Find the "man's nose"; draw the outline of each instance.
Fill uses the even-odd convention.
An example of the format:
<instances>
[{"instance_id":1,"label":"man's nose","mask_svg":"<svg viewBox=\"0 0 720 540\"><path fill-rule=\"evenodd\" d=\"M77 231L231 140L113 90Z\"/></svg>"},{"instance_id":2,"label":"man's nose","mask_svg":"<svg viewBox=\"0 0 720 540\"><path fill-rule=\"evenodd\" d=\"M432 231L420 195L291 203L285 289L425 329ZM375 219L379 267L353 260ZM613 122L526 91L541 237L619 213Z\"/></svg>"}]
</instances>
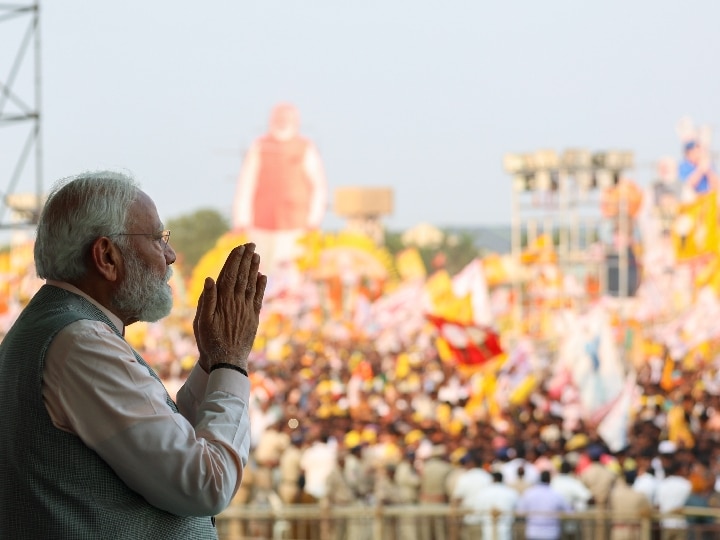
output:
<instances>
[{"instance_id":1,"label":"man's nose","mask_svg":"<svg viewBox=\"0 0 720 540\"><path fill-rule=\"evenodd\" d=\"M166 261L168 265L172 265L176 260L176 253L170 243L169 243L165 245L165 250L164 252Z\"/></svg>"}]
</instances>

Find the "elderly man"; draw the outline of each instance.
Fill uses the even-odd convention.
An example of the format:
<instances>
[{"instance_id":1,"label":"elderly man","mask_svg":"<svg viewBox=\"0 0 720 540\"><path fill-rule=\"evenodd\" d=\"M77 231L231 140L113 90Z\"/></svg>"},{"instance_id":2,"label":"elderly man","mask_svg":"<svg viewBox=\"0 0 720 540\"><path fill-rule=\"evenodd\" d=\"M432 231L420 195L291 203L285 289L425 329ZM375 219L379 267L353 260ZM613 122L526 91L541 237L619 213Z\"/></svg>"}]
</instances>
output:
<instances>
[{"instance_id":1,"label":"elderly man","mask_svg":"<svg viewBox=\"0 0 720 540\"><path fill-rule=\"evenodd\" d=\"M106 171L83 174L59 183L49 195L38 224L34 258L38 275L46 280L0 345L0 405L2 409L0 448L0 538L66 538L217 539L213 517L229 504L240 484L249 452L249 400L248 358L256 333L266 282L252 243L234 248L216 280L206 278L193 325L200 357L174 403L155 372L123 338L126 326L137 321L157 321L171 312L172 296L168 281L176 257L152 199L128 175Z\"/></svg>"}]
</instances>

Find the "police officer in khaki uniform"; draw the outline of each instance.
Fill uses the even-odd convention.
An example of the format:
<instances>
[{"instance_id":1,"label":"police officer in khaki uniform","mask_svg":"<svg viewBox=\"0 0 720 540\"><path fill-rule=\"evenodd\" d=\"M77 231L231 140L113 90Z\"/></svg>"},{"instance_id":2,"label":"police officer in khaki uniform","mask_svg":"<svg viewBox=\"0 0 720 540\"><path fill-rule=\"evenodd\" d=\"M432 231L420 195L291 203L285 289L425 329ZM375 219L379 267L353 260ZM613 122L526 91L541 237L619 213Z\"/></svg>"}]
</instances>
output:
<instances>
[{"instance_id":1,"label":"police officer in khaki uniform","mask_svg":"<svg viewBox=\"0 0 720 540\"><path fill-rule=\"evenodd\" d=\"M652 510L652 505L645 494L631 488L636 478L636 470L624 471L623 476L615 481L609 497L609 508L612 520L611 540L633 540L640 537L640 522L641 518L650 514Z\"/></svg>"},{"instance_id":2,"label":"police officer in khaki uniform","mask_svg":"<svg viewBox=\"0 0 720 540\"><path fill-rule=\"evenodd\" d=\"M420 477L420 491L419 500L421 505L446 504L448 500L446 489L448 476L452 470L452 466L448 460L446 448L444 445L434 445L429 457L425 460ZM422 519L420 526L420 540L445 540L446 536L447 524L445 518L429 516Z\"/></svg>"}]
</instances>

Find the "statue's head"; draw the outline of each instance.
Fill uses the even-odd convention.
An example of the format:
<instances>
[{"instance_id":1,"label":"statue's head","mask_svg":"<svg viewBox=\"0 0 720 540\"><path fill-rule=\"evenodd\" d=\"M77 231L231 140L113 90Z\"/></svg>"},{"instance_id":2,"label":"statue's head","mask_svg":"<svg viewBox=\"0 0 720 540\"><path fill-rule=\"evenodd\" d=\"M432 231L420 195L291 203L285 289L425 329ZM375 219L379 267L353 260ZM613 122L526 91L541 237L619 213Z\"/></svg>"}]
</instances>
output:
<instances>
[{"instance_id":1,"label":"statue's head","mask_svg":"<svg viewBox=\"0 0 720 540\"><path fill-rule=\"evenodd\" d=\"M275 106L271 112L269 128L269 133L274 137L281 140L287 140L299 135L299 126L300 122L299 113L296 107L288 103L282 103Z\"/></svg>"}]
</instances>

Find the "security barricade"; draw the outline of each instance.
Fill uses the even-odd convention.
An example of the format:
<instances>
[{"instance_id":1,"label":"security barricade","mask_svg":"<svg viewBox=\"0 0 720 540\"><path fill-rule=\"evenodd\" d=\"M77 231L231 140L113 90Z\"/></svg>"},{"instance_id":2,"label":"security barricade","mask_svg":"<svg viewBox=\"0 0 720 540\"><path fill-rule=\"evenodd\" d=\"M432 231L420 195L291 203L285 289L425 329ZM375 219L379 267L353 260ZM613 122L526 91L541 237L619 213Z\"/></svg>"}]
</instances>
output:
<instances>
[{"instance_id":1,"label":"security barricade","mask_svg":"<svg viewBox=\"0 0 720 540\"><path fill-rule=\"evenodd\" d=\"M219 540L524 540L527 516L515 513L511 517L495 512L481 516L452 505L437 504L372 506L363 504L330 507L322 504L300 504L285 506L238 505L230 507L216 518ZM720 510L708 508L687 507L682 512L668 516L655 513L642 516L596 510L550 515L559 520L560 540L705 540L720 539ZM673 523L673 528L665 527L665 523Z\"/></svg>"}]
</instances>

